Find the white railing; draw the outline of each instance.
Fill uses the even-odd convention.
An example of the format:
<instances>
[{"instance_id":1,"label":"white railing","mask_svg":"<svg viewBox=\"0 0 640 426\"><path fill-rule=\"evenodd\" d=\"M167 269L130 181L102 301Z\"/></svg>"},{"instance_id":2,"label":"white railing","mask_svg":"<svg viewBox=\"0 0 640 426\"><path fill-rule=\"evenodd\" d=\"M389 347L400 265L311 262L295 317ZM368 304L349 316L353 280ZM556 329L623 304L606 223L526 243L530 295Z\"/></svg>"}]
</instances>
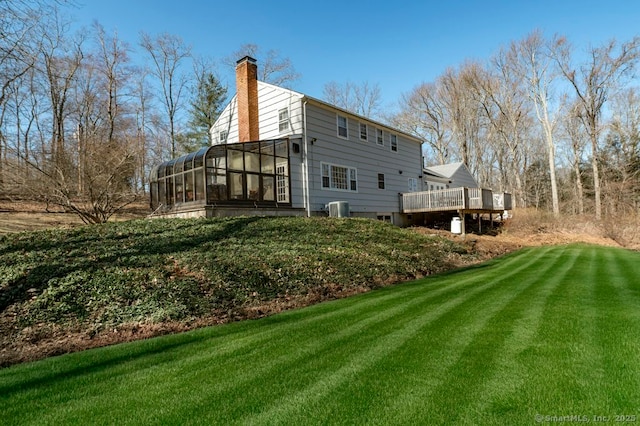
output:
<instances>
[{"instance_id":1,"label":"white railing","mask_svg":"<svg viewBox=\"0 0 640 426\"><path fill-rule=\"evenodd\" d=\"M428 191L408 193L403 193L401 198L402 202L402 209L404 213L409 213L429 211L450 210L464 209L466 198L465 194L466 188L455 188L435 191Z\"/></svg>"},{"instance_id":2,"label":"white railing","mask_svg":"<svg viewBox=\"0 0 640 426\"><path fill-rule=\"evenodd\" d=\"M461 187L434 191L426 191L401 194L401 207L403 213L412 213L436 211L461 210L475 210L492 211L511 210L511 194L507 193L499 193L493 194L492 190L481 188L464 188Z\"/></svg>"},{"instance_id":3,"label":"white railing","mask_svg":"<svg viewBox=\"0 0 640 426\"><path fill-rule=\"evenodd\" d=\"M512 210L512 199L510 193L494 193L493 196L493 206L495 210Z\"/></svg>"}]
</instances>

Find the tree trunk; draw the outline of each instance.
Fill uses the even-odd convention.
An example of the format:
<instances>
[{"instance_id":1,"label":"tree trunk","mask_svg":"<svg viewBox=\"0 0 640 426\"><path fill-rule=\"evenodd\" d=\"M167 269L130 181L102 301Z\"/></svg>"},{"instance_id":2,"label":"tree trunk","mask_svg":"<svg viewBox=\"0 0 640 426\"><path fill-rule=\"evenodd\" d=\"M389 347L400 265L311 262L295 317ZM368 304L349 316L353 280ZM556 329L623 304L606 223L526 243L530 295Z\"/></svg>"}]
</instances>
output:
<instances>
[{"instance_id":1,"label":"tree trunk","mask_svg":"<svg viewBox=\"0 0 640 426\"><path fill-rule=\"evenodd\" d=\"M598 160L598 150L597 135L595 127L592 127L590 136L592 147L592 159L591 163L592 167L593 177L595 204L595 217L598 221L602 219L601 191Z\"/></svg>"},{"instance_id":2,"label":"tree trunk","mask_svg":"<svg viewBox=\"0 0 640 426\"><path fill-rule=\"evenodd\" d=\"M574 163L574 172L576 176L576 186L578 209L578 214L583 215L584 213L584 195L583 186L580 168L579 161L576 157L576 161Z\"/></svg>"},{"instance_id":3,"label":"tree trunk","mask_svg":"<svg viewBox=\"0 0 640 426\"><path fill-rule=\"evenodd\" d=\"M551 182L552 200L553 215L558 218L560 214L559 201L557 182L555 166L555 147L552 142L548 147L549 151L548 153L550 177Z\"/></svg>"}]
</instances>

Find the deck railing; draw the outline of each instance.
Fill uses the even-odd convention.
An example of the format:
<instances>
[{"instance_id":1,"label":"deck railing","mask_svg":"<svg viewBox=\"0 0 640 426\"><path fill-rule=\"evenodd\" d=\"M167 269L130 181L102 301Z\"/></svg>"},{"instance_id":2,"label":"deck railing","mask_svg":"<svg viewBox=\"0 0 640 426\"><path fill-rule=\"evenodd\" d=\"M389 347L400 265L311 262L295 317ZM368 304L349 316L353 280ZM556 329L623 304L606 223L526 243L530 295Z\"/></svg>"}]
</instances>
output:
<instances>
[{"instance_id":1,"label":"deck railing","mask_svg":"<svg viewBox=\"0 0 640 426\"><path fill-rule=\"evenodd\" d=\"M444 190L407 193L403 193L401 197L402 203L402 209L404 213L410 213L430 211L465 209L466 193L466 188L453 188Z\"/></svg>"},{"instance_id":2,"label":"deck railing","mask_svg":"<svg viewBox=\"0 0 640 426\"><path fill-rule=\"evenodd\" d=\"M494 193L493 196L493 203L495 210L512 210L512 199L510 193Z\"/></svg>"},{"instance_id":3,"label":"deck railing","mask_svg":"<svg viewBox=\"0 0 640 426\"><path fill-rule=\"evenodd\" d=\"M467 204L467 208L471 209L486 210L493 210L493 200L492 191L488 189L480 188L468 188L469 203Z\"/></svg>"},{"instance_id":4,"label":"deck railing","mask_svg":"<svg viewBox=\"0 0 640 426\"><path fill-rule=\"evenodd\" d=\"M426 191L401 194L401 207L403 213L411 213L440 211L463 210L496 211L511 210L511 194L507 193L498 193L494 194L491 190L482 188L464 188L460 187L434 191Z\"/></svg>"}]
</instances>

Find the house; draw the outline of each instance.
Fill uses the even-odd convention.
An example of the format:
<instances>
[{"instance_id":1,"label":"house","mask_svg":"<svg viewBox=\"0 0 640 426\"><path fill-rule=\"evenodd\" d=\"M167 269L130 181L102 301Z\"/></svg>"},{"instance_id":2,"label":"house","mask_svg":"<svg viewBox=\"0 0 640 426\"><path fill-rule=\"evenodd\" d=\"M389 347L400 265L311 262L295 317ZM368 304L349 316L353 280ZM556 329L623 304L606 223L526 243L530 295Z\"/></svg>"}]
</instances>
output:
<instances>
[{"instance_id":1,"label":"house","mask_svg":"<svg viewBox=\"0 0 640 426\"><path fill-rule=\"evenodd\" d=\"M452 180L449 178L439 173L428 168L423 168L423 186L426 191L433 191L446 189L450 187Z\"/></svg>"},{"instance_id":2,"label":"house","mask_svg":"<svg viewBox=\"0 0 640 426\"><path fill-rule=\"evenodd\" d=\"M464 163L458 162L441 165L432 166L424 168L425 184L425 190L437 190L462 187L473 188L478 188L477 182Z\"/></svg>"},{"instance_id":3,"label":"house","mask_svg":"<svg viewBox=\"0 0 640 426\"><path fill-rule=\"evenodd\" d=\"M480 188L477 182L464 163L458 162L447 164L427 167L423 170L425 190L421 192L405 193L401 194L403 213L411 216L418 215L418 222L414 218L413 223L421 223L433 227L447 227L450 221L452 233L454 228L454 220L459 220L458 228L461 233L465 233L465 220L473 216L477 219L479 232L481 229L483 216L488 216L489 222L493 225L493 215L498 215L504 219L506 210L512 210L510 193L495 193L491 189Z\"/></svg>"},{"instance_id":4,"label":"house","mask_svg":"<svg viewBox=\"0 0 640 426\"><path fill-rule=\"evenodd\" d=\"M510 209L510 194L493 194L491 190L480 188L464 164L460 163L422 168L422 141L414 136L369 118L358 115L307 95L257 80L257 65L254 59L246 57L236 63L236 93L211 128L212 145L157 166L150 172L150 187L152 216L187 217L247 215L356 216L385 220L401 226L426 223L433 212L453 212L463 216L473 213L491 213Z\"/></svg>"},{"instance_id":5,"label":"house","mask_svg":"<svg viewBox=\"0 0 640 426\"><path fill-rule=\"evenodd\" d=\"M355 216L383 219L399 225L407 224L407 216L402 213L399 194L423 190L422 141L414 136L371 119L363 117L307 95L257 80L257 65L254 59L246 57L236 63L236 93L211 129L213 145L156 167L151 174L151 207L158 214L169 216L220 216L244 214L277 215L329 215L330 206L340 206L337 211Z\"/></svg>"}]
</instances>

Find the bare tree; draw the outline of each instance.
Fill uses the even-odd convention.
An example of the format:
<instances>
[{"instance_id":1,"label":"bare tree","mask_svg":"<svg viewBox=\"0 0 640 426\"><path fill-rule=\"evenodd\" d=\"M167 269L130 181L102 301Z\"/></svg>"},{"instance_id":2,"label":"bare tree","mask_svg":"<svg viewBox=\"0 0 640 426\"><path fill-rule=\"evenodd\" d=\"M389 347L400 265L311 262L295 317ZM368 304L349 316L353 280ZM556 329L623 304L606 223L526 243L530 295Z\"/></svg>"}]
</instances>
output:
<instances>
[{"instance_id":1,"label":"bare tree","mask_svg":"<svg viewBox=\"0 0 640 426\"><path fill-rule=\"evenodd\" d=\"M39 21L50 12L50 7L38 0L30 1L16 0L12 1L0 1L0 108L4 104L5 98L12 83L27 73L34 64L37 56L37 46L40 40Z\"/></svg>"},{"instance_id":2,"label":"bare tree","mask_svg":"<svg viewBox=\"0 0 640 426\"><path fill-rule=\"evenodd\" d=\"M248 43L243 45L229 56L223 60L223 63L234 69L238 60L246 56L249 56L257 60L259 65L258 70L258 80L283 87L289 87L291 83L299 79L301 75L296 72L291 60L287 57L282 57L279 51L271 49L265 52L259 45L252 43Z\"/></svg>"},{"instance_id":3,"label":"bare tree","mask_svg":"<svg viewBox=\"0 0 640 426\"><path fill-rule=\"evenodd\" d=\"M104 223L113 215L138 199L138 195L131 190L130 179L134 173L136 153L129 148L133 145L126 143L97 143L88 140L85 161L92 167L84 167L85 190L79 194L75 172L61 164L43 167L31 160L25 159L37 177L28 179L16 168L11 169L9 176L13 184L21 186L23 195L29 199L37 200L62 207L66 211L76 214L86 223Z\"/></svg>"},{"instance_id":4,"label":"bare tree","mask_svg":"<svg viewBox=\"0 0 640 426\"><path fill-rule=\"evenodd\" d=\"M8 137L6 133L7 105L8 97L12 96L15 102L22 96L21 81L32 69L36 61L41 40L40 23L44 17L50 14L49 8L54 8L38 0L29 1L19 0L12 1L0 1L0 191L3 187L3 164L7 161L8 149ZM19 118L22 111L18 110L14 118ZM14 134L19 136L19 131Z\"/></svg>"},{"instance_id":5,"label":"bare tree","mask_svg":"<svg viewBox=\"0 0 640 426\"><path fill-rule=\"evenodd\" d=\"M60 167L63 163L67 161L65 124L68 111L67 105L76 73L80 68L84 58L82 47L86 37L83 33L79 33L72 39L68 38L69 24L59 17L55 17L49 31L45 33L45 41L42 46L41 55L48 88L51 113L51 136L52 144L50 148L52 161Z\"/></svg>"},{"instance_id":6,"label":"bare tree","mask_svg":"<svg viewBox=\"0 0 640 426\"><path fill-rule=\"evenodd\" d=\"M137 152L129 137L133 122L122 113L127 110L126 99L119 94L125 91L126 78L121 72L126 62L120 52L118 43L107 37L101 27L96 26L95 50L87 50L87 34L83 31L71 33L65 19L54 13L49 21L42 20L40 27L42 42L39 47L39 58L32 68L12 84L11 104L15 111L12 126L15 131L11 156L7 163L7 178L23 197L55 204L75 213L88 223L104 222L113 214L137 198L132 182ZM39 153L34 154L34 148L30 139L32 134L40 139Z\"/></svg>"},{"instance_id":7,"label":"bare tree","mask_svg":"<svg viewBox=\"0 0 640 426\"><path fill-rule=\"evenodd\" d=\"M588 60L576 68L572 56L572 50L566 39L558 36L555 40L554 57L562 73L574 90L578 102L581 107L580 118L584 123L590 139L592 155L591 160L594 181L595 201L595 215L597 220L602 219L602 201L599 160L600 135L602 131L602 112L604 104L623 78L628 77L635 65L640 54L640 37L636 37L630 41L619 45L613 40L600 47L590 49L588 53Z\"/></svg>"},{"instance_id":8,"label":"bare tree","mask_svg":"<svg viewBox=\"0 0 640 426\"><path fill-rule=\"evenodd\" d=\"M575 181L575 193L577 209L578 214L583 215L585 211L584 200L584 185L581 165L588 138L586 131L580 117L581 105L574 103L568 107L566 112L563 116L562 126L568 141L568 146L567 159L573 173Z\"/></svg>"},{"instance_id":9,"label":"bare tree","mask_svg":"<svg viewBox=\"0 0 640 426\"><path fill-rule=\"evenodd\" d=\"M98 69L102 76L102 85L105 87L101 90L106 96L107 141L112 142L123 114L127 112L122 109L126 103L124 98L126 89L133 72L129 57L129 47L126 43L119 39L116 32L111 36L107 34L102 26L95 22L93 26L98 47L97 57Z\"/></svg>"},{"instance_id":10,"label":"bare tree","mask_svg":"<svg viewBox=\"0 0 640 426\"><path fill-rule=\"evenodd\" d=\"M481 126L481 108L473 92L473 82L476 74L481 67L477 62L467 62L458 70L448 68L438 80L442 90L442 100L448 112L449 122L453 141L458 147L458 155L462 162L473 171L476 165L472 163L471 158L474 147L478 142Z\"/></svg>"},{"instance_id":11,"label":"bare tree","mask_svg":"<svg viewBox=\"0 0 640 426\"><path fill-rule=\"evenodd\" d=\"M492 60L492 70L478 68L472 76L476 94L479 104L483 110L492 130L497 137L498 150L506 149L507 158L500 156L499 163L500 169L508 172L508 176L513 178L515 182L516 199L519 200L519 204L524 205L524 186L521 175L527 167L525 136L527 132L529 113L525 102L526 96L520 79L512 70L508 56L503 50Z\"/></svg>"},{"instance_id":12,"label":"bare tree","mask_svg":"<svg viewBox=\"0 0 640 426\"><path fill-rule=\"evenodd\" d=\"M442 97L441 88L438 81L434 83L424 83L414 88L412 92L403 95L401 101L401 111L392 118L393 124L402 129L419 137L425 141L435 157L435 161L439 164L445 164L449 157L450 132L447 127L447 112Z\"/></svg>"},{"instance_id":13,"label":"bare tree","mask_svg":"<svg viewBox=\"0 0 640 426\"><path fill-rule=\"evenodd\" d=\"M342 84L335 82L330 82L324 85L323 94L323 99L329 103L362 116L377 119L380 114L381 94L379 84L372 85L367 82L357 84L349 82Z\"/></svg>"},{"instance_id":14,"label":"bare tree","mask_svg":"<svg viewBox=\"0 0 640 426\"><path fill-rule=\"evenodd\" d=\"M552 110L552 86L557 75L553 60L552 43L546 41L540 31L535 31L521 41L512 43L507 54L516 74L522 78L523 83L527 85L529 96L533 103L537 119L541 126L546 146L553 212L555 216L559 216L560 212L557 180L556 173L556 148L554 138L554 131L559 115L560 102L556 99L556 111Z\"/></svg>"},{"instance_id":15,"label":"bare tree","mask_svg":"<svg viewBox=\"0 0 640 426\"><path fill-rule=\"evenodd\" d=\"M601 155L603 163L603 185L609 212L613 214L622 214L638 212L640 204L640 96L636 88L630 88L613 97L611 104L613 116L605 140L604 148Z\"/></svg>"},{"instance_id":16,"label":"bare tree","mask_svg":"<svg viewBox=\"0 0 640 426\"><path fill-rule=\"evenodd\" d=\"M163 103L168 119L172 159L177 155L176 121L178 112L183 106L183 92L187 85L187 75L181 71L183 64L191 55L191 48L185 45L180 37L166 33L161 34L154 38L142 32L140 44L150 57L152 62L151 72L159 81L161 88Z\"/></svg>"},{"instance_id":17,"label":"bare tree","mask_svg":"<svg viewBox=\"0 0 640 426\"><path fill-rule=\"evenodd\" d=\"M150 106L152 94L146 83L147 74L145 70L138 70L134 79L133 84L132 93L135 99L133 111L135 115L135 138L134 138L136 149L139 154L135 170L134 179L136 190L145 188L147 171L147 166L154 161L160 161L162 158L162 149L158 149L157 156L153 155L155 150L150 148L147 134L149 133L148 127L152 122L153 112ZM154 142L161 143L159 138Z\"/></svg>"}]
</instances>

